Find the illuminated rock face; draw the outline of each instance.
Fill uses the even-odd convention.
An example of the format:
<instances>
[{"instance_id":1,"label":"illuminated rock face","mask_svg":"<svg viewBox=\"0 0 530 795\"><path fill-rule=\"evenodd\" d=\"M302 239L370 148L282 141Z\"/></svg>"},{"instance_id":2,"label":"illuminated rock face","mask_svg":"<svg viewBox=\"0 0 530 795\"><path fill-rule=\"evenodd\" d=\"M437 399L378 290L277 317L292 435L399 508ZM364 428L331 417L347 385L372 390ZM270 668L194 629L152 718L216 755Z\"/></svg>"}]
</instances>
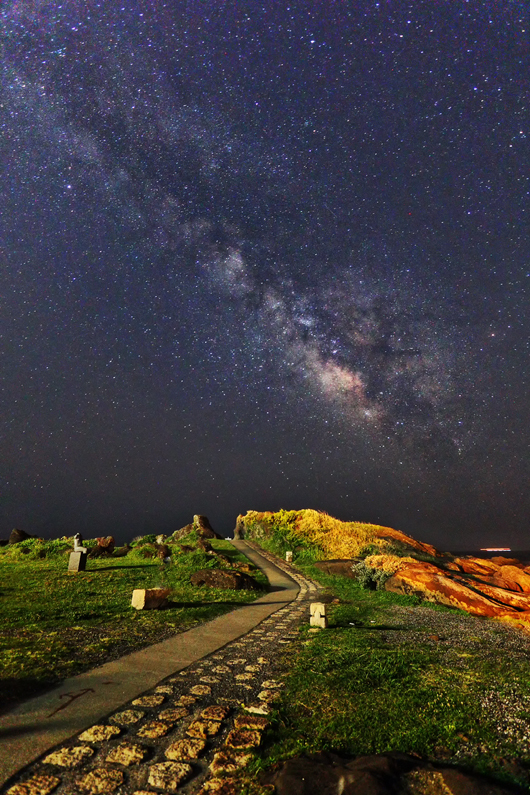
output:
<instances>
[{"instance_id":1,"label":"illuminated rock face","mask_svg":"<svg viewBox=\"0 0 530 795\"><path fill-rule=\"evenodd\" d=\"M440 565L410 559L401 559L387 555L366 557L365 563L371 568L384 570L392 575L385 583L385 590L419 596L426 600L461 609L473 615L498 618L530 632L530 575L519 562L514 560L507 565L477 558L456 558L452 561L440 561Z\"/></svg>"},{"instance_id":2,"label":"illuminated rock face","mask_svg":"<svg viewBox=\"0 0 530 795\"><path fill-rule=\"evenodd\" d=\"M386 583L386 590L402 593L418 595L430 601L465 610L474 615L494 617L500 617L516 609L505 604L496 604L485 596L475 592L468 587L454 580L440 569L436 569L432 564L417 563L406 565L395 573Z\"/></svg>"}]
</instances>

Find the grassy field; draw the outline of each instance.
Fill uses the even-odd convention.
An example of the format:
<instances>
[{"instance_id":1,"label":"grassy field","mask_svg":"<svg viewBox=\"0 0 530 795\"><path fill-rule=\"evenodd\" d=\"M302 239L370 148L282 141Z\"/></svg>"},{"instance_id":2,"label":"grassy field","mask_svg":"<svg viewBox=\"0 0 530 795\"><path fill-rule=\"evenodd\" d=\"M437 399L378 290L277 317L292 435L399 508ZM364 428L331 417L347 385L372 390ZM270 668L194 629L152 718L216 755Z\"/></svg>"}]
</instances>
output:
<instances>
[{"instance_id":1,"label":"grassy field","mask_svg":"<svg viewBox=\"0 0 530 795\"><path fill-rule=\"evenodd\" d=\"M136 547L125 557L88 559L86 572L71 575L67 571L69 542L46 542L26 541L14 546L0 548L0 707L3 711L15 702L65 678L165 638L229 611L256 598L259 592L243 590L235 591L191 586L189 579L191 572L216 565L216 561L199 550L174 555L170 565L142 556L140 547ZM133 588L166 587L172 589L168 607L161 610L137 611L130 606ZM228 541L212 541L213 548L232 561L246 561ZM258 570L251 572L262 587L266 588L266 577Z\"/></svg>"},{"instance_id":2,"label":"grassy field","mask_svg":"<svg viewBox=\"0 0 530 795\"><path fill-rule=\"evenodd\" d=\"M353 756L397 750L447 764L456 764L472 772L488 774L499 780L530 787L530 637L492 620L473 617L463 612L420 602L417 598L362 588L357 582L343 577L326 575L311 564L318 551L307 545L300 548L295 563L304 573L323 585L329 598L338 602L329 605L330 627L314 635L304 626L299 643L285 656L286 687L265 746L252 772L256 779L259 771L291 756L325 750ZM285 541L278 532L275 539L260 539L263 546L280 554L285 551Z\"/></svg>"}]
</instances>

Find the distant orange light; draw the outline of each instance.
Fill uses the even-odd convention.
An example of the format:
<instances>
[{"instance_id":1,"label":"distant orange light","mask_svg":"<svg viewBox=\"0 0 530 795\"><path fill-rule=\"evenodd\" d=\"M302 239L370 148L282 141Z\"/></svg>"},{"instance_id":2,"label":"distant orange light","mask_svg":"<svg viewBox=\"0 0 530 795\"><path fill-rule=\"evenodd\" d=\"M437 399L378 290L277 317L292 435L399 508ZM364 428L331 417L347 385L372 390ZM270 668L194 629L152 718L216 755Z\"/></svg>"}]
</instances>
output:
<instances>
[{"instance_id":1,"label":"distant orange light","mask_svg":"<svg viewBox=\"0 0 530 795\"><path fill-rule=\"evenodd\" d=\"M502 548L480 548L480 551L496 552L507 551L511 551L511 548L504 548L500 547Z\"/></svg>"}]
</instances>

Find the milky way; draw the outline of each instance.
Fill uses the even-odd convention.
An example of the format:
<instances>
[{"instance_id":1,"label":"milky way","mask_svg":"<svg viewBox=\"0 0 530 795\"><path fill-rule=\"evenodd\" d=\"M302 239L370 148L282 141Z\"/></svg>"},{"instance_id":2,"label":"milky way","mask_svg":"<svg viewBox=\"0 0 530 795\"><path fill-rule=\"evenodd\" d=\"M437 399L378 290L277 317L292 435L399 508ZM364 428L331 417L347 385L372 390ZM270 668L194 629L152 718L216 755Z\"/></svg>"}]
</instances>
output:
<instances>
[{"instance_id":1,"label":"milky way","mask_svg":"<svg viewBox=\"0 0 530 795\"><path fill-rule=\"evenodd\" d=\"M2 293L7 296L3 318L3 412L2 533L19 523L31 532L166 530L186 522L191 512L209 513L227 532L239 510L313 506L350 518L388 523L444 546L471 547L496 542L524 547L528 508L527 293L528 207L528 11L523 4L469 6L466 2L363 3L279 4L193 2L154 6L64 2L4 3L1 14Z\"/></svg>"}]
</instances>

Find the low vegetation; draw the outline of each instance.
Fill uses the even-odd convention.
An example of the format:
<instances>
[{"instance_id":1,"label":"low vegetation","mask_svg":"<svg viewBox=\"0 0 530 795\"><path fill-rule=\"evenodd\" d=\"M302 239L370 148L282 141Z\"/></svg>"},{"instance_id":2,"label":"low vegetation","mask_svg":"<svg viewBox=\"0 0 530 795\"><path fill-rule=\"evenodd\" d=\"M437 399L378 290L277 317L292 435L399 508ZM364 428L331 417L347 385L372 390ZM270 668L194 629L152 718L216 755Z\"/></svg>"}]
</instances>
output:
<instances>
[{"instance_id":1,"label":"low vegetation","mask_svg":"<svg viewBox=\"0 0 530 795\"><path fill-rule=\"evenodd\" d=\"M229 542L217 540L211 542L214 551L227 559L228 563L195 547L196 537L193 533L181 540L184 547L166 542L172 554L170 564L155 557L153 552L155 537L148 536L134 542L130 551L88 560L86 571L75 574L67 573L68 556L73 546L73 538L50 541L29 540L0 548L0 611L2 618L0 633L0 710L13 703L65 678L165 638L229 611L239 604L254 600L260 592L244 590L225 590L192 586L189 582L190 575L199 569L220 567L239 562L249 563ZM167 609L136 612L130 605L133 588L160 588L171 589ZM265 589L266 579L259 570L253 570L252 575ZM86 542L87 547L94 547L96 542Z\"/></svg>"},{"instance_id":2,"label":"low vegetation","mask_svg":"<svg viewBox=\"0 0 530 795\"><path fill-rule=\"evenodd\" d=\"M324 512L308 509L302 510L281 510L275 513L250 511L244 516L239 517L238 521L244 528L245 537L256 540L265 547L270 543L278 549L294 549L313 559L323 559L365 557L370 554L385 552L400 555L406 555L413 551L417 556L431 558L438 552L429 545L419 542L396 529L360 522L345 522L337 519Z\"/></svg>"}]
</instances>

